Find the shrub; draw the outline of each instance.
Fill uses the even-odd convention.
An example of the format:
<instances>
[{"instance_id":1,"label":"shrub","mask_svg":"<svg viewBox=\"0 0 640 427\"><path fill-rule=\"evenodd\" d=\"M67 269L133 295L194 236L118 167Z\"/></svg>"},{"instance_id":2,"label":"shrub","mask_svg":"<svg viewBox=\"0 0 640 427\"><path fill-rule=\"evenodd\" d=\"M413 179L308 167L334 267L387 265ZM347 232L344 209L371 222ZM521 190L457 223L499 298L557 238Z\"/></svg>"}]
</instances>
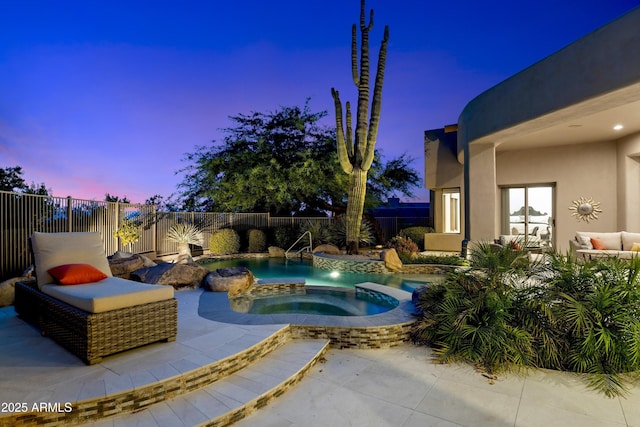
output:
<instances>
[{"instance_id":1,"label":"shrub","mask_svg":"<svg viewBox=\"0 0 640 427\"><path fill-rule=\"evenodd\" d=\"M398 255L404 264L428 264L451 265L463 266L468 264L466 260L456 255L447 256L427 255L422 255L412 256L412 255L403 253Z\"/></svg>"},{"instance_id":2,"label":"shrub","mask_svg":"<svg viewBox=\"0 0 640 427\"><path fill-rule=\"evenodd\" d=\"M399 254L416 254L418 251L418 247L412 239L407 237L400 236L396 236L386 243L386 247L395 249Z\"/></svg>"},{"instance_id":3,"label":"shrub","mask_svg":"<svg viewBox=\"0 0 640 427\"><path fill-rule=\"evenodd\" d=\"M399 235L405 237L407 237L414 241L417 245L419 250L422 251L426 249L424 246L424 235L428 233L433 232L432 228L424 226L413 226L400 230Z\"/></svg>"},{"instance_id":4,"label":"shrub","mask_svg":"<svg viewBox=\"0 0 640 427\"><path fill-rule=\"evenodd\" d=\"M275 246L282 248L286 250L294 243L301 233L299 228L295 226L278 226L272 229L272 241Z\"/></svg>"},{"instance_id":5,"label":"shrub","mask_svg":"<svg viewBox=\"0 0 640 427\"><path fill-rule=\"evenodd\" d=\"M327 235L329 242L339 247L343 247L346 246L346 216L342 215L327 229L328 235ZM359 240L359 244L369 245L375 243L375 238L372 224L364 218L361 223Z\"/></svg>"},{"instance_id":6,"label":"shrub","mask_svg":"<svg viewBox=\"0 0 640 427\"><path fill-rule=\"evenodd\" d=\"M330 240L330 234L328 230L327 223L319 221L311 221L307 220L306 222L302 224L299 230L300 231L300 235L308 231L311 233L313 246L315 247ZM307 242L306 238L304 242Z\"/></svg>"},{"instance_id":7,"label":"shrub","mask_svg":"<svg viewBox=\"0 0 640 427\"><path fill-rule=\"evenodd\" d=\"M215 231L211 234L209 248L211 253L220 255L227 254L234 254L239 252L240 246L240 238L238 234L234 229L226 228Z\"/></svg>"},{"instance_id":8,"label":"shrub","mask_svg":"<svg viewBox=\"0 0 640 427\"><path fill-rule=\"evenodd\" d=\"M248 252L261 252L265 251L266 247L267 240L265 232L259 229L249 229L247 232Z\"/></svg>"},{"instance_id":9,"label":"shrub","mask_svg":"<svg viewBox=\"0 0 640 427\"><path fill-rule=\"evenodd\" d=\"M544 263L523 262L523 251L511 248L492 248L487 245L477 245L470 256L470 268L450 273L444 282L432 284L417 302L423 313L411 331L413 341L430 345L441 361L466 361L491 373L520 368L538 367L584 373L589 386L611 397L624 394L628 384L637 381L640 368L640 259L622 260L615 258L582 262L565 255L547 254Z\"/></svg>"}]
</instances>

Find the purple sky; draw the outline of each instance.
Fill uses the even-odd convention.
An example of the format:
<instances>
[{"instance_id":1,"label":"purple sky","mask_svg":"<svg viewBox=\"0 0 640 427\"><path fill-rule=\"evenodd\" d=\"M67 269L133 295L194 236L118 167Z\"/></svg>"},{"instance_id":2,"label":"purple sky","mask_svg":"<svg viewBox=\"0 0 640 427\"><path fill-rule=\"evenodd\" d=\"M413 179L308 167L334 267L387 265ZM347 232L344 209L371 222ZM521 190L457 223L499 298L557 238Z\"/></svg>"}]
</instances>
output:
<instances>
[{"instance_id":1,"label":"purple sky","mask_svg":"<svg viewBox=\"0 0 640 427\"><path fill-rule=\"evenodd\" d=\"M350 73L350 28L359 18L359 0L187 1L55 1L7 0L0 9L0 167L22 166L27 182L44 182L54 195L103 200L106 192L140 202L155 194L170 196L183 177L174 173L186 165L181 159L196 146L223 139L220 129L229 125L228 116L242 113L274 111L282 106L302 105L309 96L312 111L328 110L327 124L333 124L334 116L330 87L340 90L343 101L357 100ZM456 122L463 107L478 94L637 6L637 0L595 0L479 1L368 0L367 9L375 9L375 28L371 35L372 59L376 60L384 24L391 26L381 119L377 146L387 158L406 152L415 159L414 168L423 172L423 131ZM427 191L417 191L418 200L425 200Z\"/></svg>"}]
</instances>

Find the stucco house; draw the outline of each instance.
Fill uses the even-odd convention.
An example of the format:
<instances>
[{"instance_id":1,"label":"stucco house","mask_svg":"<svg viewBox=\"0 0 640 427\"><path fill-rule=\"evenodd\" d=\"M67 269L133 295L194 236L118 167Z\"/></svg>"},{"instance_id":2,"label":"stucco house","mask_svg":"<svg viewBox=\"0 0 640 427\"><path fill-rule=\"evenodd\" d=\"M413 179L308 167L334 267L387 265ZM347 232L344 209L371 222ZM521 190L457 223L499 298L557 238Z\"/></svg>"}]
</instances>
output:
<instances>
[{"instance_id":1,"label":"stucco house","mask_svg":"<svg viewBox=\"0 0 640 427\"><path fill-rule=\"evenodd\" d=\"M527 236L540 244L565 252L576 231L640 231L640 7L635 9L527 68L481 94L469 102L460 114L457 124L425 132L425 185L431 192L431 205L436 233L425 238L427 248L442 250L460 250L462 240L490 241L502 235Z\"/></svg>"}]
</instances>

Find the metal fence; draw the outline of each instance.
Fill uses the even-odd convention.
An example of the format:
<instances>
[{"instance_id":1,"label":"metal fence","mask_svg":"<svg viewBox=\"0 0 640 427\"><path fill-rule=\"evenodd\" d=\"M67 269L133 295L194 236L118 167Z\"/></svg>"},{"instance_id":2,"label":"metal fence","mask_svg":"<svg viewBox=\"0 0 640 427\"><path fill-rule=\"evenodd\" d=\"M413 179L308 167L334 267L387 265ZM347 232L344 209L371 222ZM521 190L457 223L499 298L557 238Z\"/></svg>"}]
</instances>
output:
<instances>
[{"instance_id":1,"label":"metal fence","mask_svg":"<svg viewBox=\"0 0 640 427\"><path fill-rule=\"evenodd\" d=\"M327 227L334 218L310 217L272 217L266 213L157 212L154 205L121 203L16 193L0 191L0 280L20 275L32 262L27 239L35 232L82 232L93 231L102 233L106 254L111 254L119 250L140 253L151 252L158 256L178 253L177 243L167 240L166 235L169 228L176 223L187 222L200 226L204 234L204 250L208 250L211 233L221 228L232 228L241 233L254 228L266 230L284 226L296 227L303 224L316 223ZM387 240L396 235L402 228L413 225L426 225L427 218L376 218L383 239ZM124 247L114 234L124 219L140 226L140 238L132 245Z\"/></svg>"}]
</instances>

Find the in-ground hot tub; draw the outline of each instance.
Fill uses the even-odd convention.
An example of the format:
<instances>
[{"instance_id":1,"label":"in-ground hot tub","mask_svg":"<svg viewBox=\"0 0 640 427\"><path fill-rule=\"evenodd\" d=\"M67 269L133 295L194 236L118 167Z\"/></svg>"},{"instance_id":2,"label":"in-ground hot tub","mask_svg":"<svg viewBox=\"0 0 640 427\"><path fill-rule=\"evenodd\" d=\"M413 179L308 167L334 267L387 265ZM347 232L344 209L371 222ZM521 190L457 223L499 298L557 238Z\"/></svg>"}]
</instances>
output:
<instances>
[{"instance_id":1,"label":"in-ground hot tub","mask_svg":"<svg viewBox=\"0 0 640 427\"><path fill-rule=\"evenodd\" d=\"M217 322L250 325L266 324L279 325L288 324L289 332L293 338L315 338L330 339L334 348L385 348L408 342L411 325L416 321L415 308L411 301L411 293L395 288L369 282L357 284L353 293L368 294L367 298L388 300L380 305L391 303L395 307L377 314L363 315L349 315L294 313L253 314L248 312L248 308L240 308L232 309L230 300L225 292L213 292L203 291L200 297L198 311L199 316ZM254 296L270 296L302 293L305 287L304 283L286 283L273 279L273 283L265 283L253 287L250 293ZM234 304L249 304L248 300L233 298Z\"/></svg>"},{"instance_id":2,"label":"in-ground hot tub","mask_svg":"<svg viewBox=\"0 0 640 427\"><path fill-rule=\"evenodd\" d=\"M230 302L231 308L237 312L255 314L304 314L342 316L364 316L380 314L396 308L399 303L397 299L387 295L372 291L365 291L361 288L350 289L306 286L301 286L294 288L290 288L288 292L261 293L244 295L231 298Z\"/></svg>"}]
</instances>

